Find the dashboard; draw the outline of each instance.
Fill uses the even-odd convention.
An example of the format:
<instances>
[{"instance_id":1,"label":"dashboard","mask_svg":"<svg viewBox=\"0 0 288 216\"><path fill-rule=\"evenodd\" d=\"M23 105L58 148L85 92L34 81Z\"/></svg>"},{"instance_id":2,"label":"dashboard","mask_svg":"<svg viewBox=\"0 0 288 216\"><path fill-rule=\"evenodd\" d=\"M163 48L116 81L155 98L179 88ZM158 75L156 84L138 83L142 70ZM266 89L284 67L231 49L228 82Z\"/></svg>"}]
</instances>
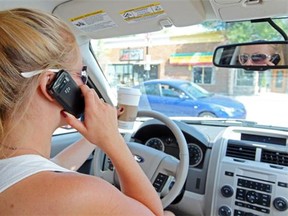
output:
<instances>
[{"instance_id":1,"label":"dashboard","mask_svg":"<svg viewBox=\"0 0 288 216\"><path fill-rule=\"evenodd\" d=\"M150 123L152 124L142 126L133 137L134 141L138 142L155 149L162 151L179 159L178 154L179 156L179 150L177 142L175 137L171 131L164 125L160 123ZM189 154L189 163L190 167L196 167L201 168L203 167L204 157L206 151L209 147L209 141L210 139L197 129L192 127L188 127L181 122L176 122L181 129L184 134L185 138L187 142Z\"/></svg>"},{"instance_id":2,"label":"dashboard","mask_svg":"<svg viewBox=\"0 0 288 216\"><path fill-rule=\"evenodd\" d=\"M213 191L214 196L209 200L212 207L211 214L226 215L287 215L288 203L288 154L287 141L288 136L287 132L283 132L265 129L234 127L229 127L216 139L212 149L209 171L207 189Z\"/></svg>"},{"instance_id":3,"label":"dashboard","mask_svg":"<svg viewBox=\"0 0 288 216\"><path fill-rule=\"evenodd\" d=\"M182 193L179 197L171 206L170 209L180 215L198 215L243 216L249 215L253 216L262 215L288 215L288 136L287 132L273 130L241 127L223 127L208 125L187 124L187 122L175 121L175 122L184 134L188 146L189 154L189 168L187 180ZM175 138L171 131L162 123L156 120L148 120L131 136L134 141L166 153L178 158L179 151L177 143ZM191 212L191 205L193 205L193 212Z\"/></svg>"},{"instance_id":4,"label":"dashboard","mask_svg":"<svg viewBox=\"0 0 288 216\"><path fill-rule=\"evenodd\" d=\"M210 135L206 134L204 130L208 129L204 127L202 128L198 126L189 125L184 122L179 121L175 121L175 122L182 132L186 140L188 146L189 156L189 168L187 180L182 194L179 195L179 199L184 196L185 192L191 192L191 193L203 196L205 195L205 188L207 177L208 168L211 151L212 150L211 145L214 138L223 128L214 127L209 130L211 132ZM157 120L152 119L143 123L141 126L131 137L132 141L136 142L140 144L146 145L164 152L175 157L179 160L179 150L178 145L174 136L170 129L161 122Z\"/></svg>"}]
</instances>

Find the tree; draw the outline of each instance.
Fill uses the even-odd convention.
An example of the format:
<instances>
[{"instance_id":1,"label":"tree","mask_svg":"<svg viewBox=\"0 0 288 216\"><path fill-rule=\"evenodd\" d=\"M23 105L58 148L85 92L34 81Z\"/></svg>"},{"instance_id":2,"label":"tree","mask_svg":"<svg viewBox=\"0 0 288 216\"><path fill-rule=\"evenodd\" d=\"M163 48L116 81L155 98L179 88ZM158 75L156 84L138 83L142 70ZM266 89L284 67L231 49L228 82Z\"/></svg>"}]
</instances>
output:
<instances>
[{"instance_id":1,"label":"tree","mask_svg":"<svg viewBox=\"0 0 288 216\"><path fill-rule=\"evenodd\" d=\"M281 34L273 28L270 24L266 22L252 23L250 21L240 22L227 22L227 23L219 21L215 22L216 21L208 21L201 24L209 30L218 31L223 31L225 35L228 42L231 43L238 43L249 42L259 40L265 40L269 41L276 40L284 40ZM284 30L284 32L288 32L288 21L285 19L278 19L274 21L278 26Z\"/></svg>"}]
</instances>

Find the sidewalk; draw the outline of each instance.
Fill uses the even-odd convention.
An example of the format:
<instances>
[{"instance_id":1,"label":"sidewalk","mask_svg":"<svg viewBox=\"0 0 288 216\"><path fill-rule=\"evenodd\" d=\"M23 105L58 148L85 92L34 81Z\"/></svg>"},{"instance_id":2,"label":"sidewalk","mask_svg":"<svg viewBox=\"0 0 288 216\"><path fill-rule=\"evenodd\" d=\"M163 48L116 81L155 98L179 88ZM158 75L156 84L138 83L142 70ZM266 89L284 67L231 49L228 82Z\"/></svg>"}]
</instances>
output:
<instances>
[{"instance_id":1,"label":"sidewalk","mask_svg":"<svg viewBox=\"0 0 288 216\"><path fill-rule=\"evenodd\" d=\"M253 96L238 96L234 98L238 100L243 103L247 111L247 120L255 121L261 124L261 123L271 125L284 126L288 126L288 94L273 93L269 92L261 93Z\"/></svg>"}]
</instances>

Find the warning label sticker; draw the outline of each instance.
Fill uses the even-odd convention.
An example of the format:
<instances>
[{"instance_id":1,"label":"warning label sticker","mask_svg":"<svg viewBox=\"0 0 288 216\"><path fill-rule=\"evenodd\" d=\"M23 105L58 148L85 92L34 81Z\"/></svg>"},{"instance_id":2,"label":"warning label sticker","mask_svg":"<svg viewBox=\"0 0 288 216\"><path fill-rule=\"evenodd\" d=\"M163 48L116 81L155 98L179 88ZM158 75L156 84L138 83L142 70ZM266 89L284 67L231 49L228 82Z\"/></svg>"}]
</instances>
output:
<instances>
[{"instance_id":1,"label":"warning label sticker","mask_svg":"<svg viewBox=\"0 0 288 216\"><path fill-rule=\"evenodd\" d=\"M141 21L148 19L154 18L161 15L165 14L165 12L160 3L154 3L145 6L134 8L129 10L121 11L120 14L125 21L131 23L133 23Z\"/></svg>"},{"instance_id":2,"label":"warning label sticker","mask_svg":"<svg viewBox=\"0 0 288 216\"><path fill-rule=\"evenodd\" d=\"M100 11L97 11L79 16L78 17L70 18L70 22L76 27L81 30L86 32L90 32L97 31L109 28L116 27L117 27L116 23L102 10L98 10Z\"/></svg>"}]
</instances>

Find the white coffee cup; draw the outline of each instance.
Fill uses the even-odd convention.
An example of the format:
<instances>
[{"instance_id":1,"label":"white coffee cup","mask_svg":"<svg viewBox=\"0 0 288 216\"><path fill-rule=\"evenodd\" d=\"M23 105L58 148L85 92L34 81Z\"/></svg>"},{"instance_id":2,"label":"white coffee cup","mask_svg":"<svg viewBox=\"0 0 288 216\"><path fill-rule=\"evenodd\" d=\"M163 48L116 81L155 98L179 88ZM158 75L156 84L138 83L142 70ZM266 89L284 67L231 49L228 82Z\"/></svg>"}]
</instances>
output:
<instances>
[{"instance_id":1,"label":"white coffee cup","mask_svg":"<svg viewBox=\"0 0 288 216\"><path fill-rule=\"evenodd\" d=\"M118 108L120 116L118 118L118 127L122 129L131 129L134 127L134 123L137 116L139 100L140 100L141 93L139 89L132 88L126 87L120 87L118 90Z\"/></svg>"}]
</instances>

